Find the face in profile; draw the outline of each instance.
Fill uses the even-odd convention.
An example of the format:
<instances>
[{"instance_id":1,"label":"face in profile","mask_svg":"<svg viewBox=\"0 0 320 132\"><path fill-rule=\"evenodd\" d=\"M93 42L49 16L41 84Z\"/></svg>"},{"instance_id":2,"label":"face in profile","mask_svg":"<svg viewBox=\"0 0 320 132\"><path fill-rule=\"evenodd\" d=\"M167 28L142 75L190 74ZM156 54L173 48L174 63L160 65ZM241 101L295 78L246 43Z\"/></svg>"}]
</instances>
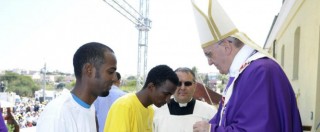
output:
<instances>
[{"instance_id":1,"label":"face in profile","mask_svg":"<svg viewBox=\"0 0 320 132\"><path fill-rule=\"evenodd\" d=\"M194 80L193 75L190 73L177 71L176 73L179 79L179 83L177 88L174 94L175 99L180 103L188 103L191 99L192 98L195 91L196 86Z\"/></svg>"},{"instance_id":2,"label":"face in profile","mask_svg":"<svg viewBox=\"0 0 320 132\"><path fill-rule=\"evenodd\" d=\"M151 94L152 101L155 106L160 107L167 103L170 99L171 96L175 91L177 87L175 84L170 81L166 80L168 81L166 81L159 86L158 87L154 86L153 85L152 96Z\"/></svg>"},{"instance_id":3,"label":"face in profile","mask_svg":"<svg viewBox=\"0 0 320 132\"><path fill-rule=\"evenodd\" d=\"M110 52L105 52L105 63L100 66L100 68L96 68L95 81L95 86L94 88L96 92L97 96L101 96L104 97L109 95L109 91L116 77L117 62L116 58L114 54Z\"/></svg>"},{"instance_id":4,"label":"face in profile","mask_svg":"<svg viewBox=\"0 0 320 132\"><path fill-rule=\"evenodd\" d=\"M221 74L226 74L228 73L228 69L225 65L226 61L226 58L225 53L223 47L224 41L220 41L216 43L208 46L204 48L203 47L203 51L207 59L209 65L213 65L218 69Z\"/></svg>"}]
</instances>

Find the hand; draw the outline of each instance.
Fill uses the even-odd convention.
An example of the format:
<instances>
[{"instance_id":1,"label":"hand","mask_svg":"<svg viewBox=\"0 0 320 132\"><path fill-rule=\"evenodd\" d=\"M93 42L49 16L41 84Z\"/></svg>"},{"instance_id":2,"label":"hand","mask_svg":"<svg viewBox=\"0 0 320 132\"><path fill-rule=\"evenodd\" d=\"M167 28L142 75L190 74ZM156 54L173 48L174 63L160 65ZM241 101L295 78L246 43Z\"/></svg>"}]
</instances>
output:
<instances>
[{"instance_id":1,"label":"hand","mask_svg":"<svg viewBox=\"0 0 320 132\"><path fill-rule=\"evenodd\" d=\"M200 121L196 122L193 126L193 132L209 132L210 124L206 121Z\"/></svg>"}]
</instances>

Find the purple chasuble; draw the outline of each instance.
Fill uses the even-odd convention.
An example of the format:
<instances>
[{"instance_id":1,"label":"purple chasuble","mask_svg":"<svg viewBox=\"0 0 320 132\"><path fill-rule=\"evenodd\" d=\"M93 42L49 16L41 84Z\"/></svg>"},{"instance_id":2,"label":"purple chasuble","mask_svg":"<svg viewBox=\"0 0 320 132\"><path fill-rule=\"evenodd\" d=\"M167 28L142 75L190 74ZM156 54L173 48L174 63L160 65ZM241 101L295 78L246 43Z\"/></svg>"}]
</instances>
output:
<instances>
[{"instance_id":1,"label":"purple chasuble","mask_svg":"<svg viewBox=\"0 0 320 132\"><path fill-rule=\"evenodd\" d=\"M214 117L210 120L211 128L211 132L247 131L248 132L302 132L302 125L299 112L296 101L295 94L289 81L282 69L276 62L268 58L262 58L251 62L251 64L242 72L234 83L233 92L227 104L220 127L219 125L222 106L221 102L220 102L218 111Z\"/></svg>"},{"instance_id":2,"label":"purple chasuble","mask_svg":"<svg viewBox=\"0 0 320 132\"><path fill-rule=\"evenodd\" d=\"M4 119L2 115L2 111L0 111L0 115L1 113L0 118L0 132L7 132L8 130L5 123Z\"/></svg>"},{"instance_id":3,"label":"purple chasuble","mask_svg":"<svg viewBox=\"0 0 320 132\"><path fill-rule=\"evenodd\" d=\"M228 83L226 87L228 88L232 83L235 78L236 77L229 77L229 79Z\"/></svg>"}]
</instances>

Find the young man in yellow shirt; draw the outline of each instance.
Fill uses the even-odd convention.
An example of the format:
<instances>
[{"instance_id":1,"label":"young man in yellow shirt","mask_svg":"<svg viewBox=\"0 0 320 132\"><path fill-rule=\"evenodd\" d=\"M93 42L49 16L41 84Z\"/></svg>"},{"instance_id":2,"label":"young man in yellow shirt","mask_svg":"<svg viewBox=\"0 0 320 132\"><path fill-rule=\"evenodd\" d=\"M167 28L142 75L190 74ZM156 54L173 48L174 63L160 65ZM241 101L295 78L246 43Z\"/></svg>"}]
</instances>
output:
<instances>
[{"instance_id":1,"label":"young man in yellow shirt","mask_svg":"<svg viewBox=\"0 0 320 132\"><path fill-rule=\"evenodd\" d=\"M179 80L175 72L169 67L165 65L158 65L150 70L146 79L146 81L142 89L136 93L130 93L125 95L121 97L111 106L107 119L104 130L106 132L152 132L152 128L154 111L152 107L152 103L153 104L158 107L160 107L165 104L169 101L171 96L175 91L179 82Z\"/></svg>"}]
</instances>

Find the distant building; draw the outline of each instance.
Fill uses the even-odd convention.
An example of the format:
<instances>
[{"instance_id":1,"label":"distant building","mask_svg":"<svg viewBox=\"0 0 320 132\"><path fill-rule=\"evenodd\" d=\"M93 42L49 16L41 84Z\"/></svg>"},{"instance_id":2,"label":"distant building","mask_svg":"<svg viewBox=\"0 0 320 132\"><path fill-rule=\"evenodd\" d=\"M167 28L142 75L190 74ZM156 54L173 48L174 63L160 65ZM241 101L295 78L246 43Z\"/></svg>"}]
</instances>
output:
<instances>
[{"instance_id":1,"label":"distant building","mask_svg":"<svg viewBox=\"0 0 320 132\"><path fill-rule=\"evenodd\" d=\"M0 70L0 75L4 75L5 74L5 70Z\"/></svg>"},{"instance_id":2,"label":"distant building","mask_svg":"<svg viewBox=\"0 0 320 132\"><path fill-rule=\"evenodd\" d=\"M210 88L214 91L216 91L217 81L219 81L218 77L219 75L219 73L217 72L212 72L208 73L208 80L207 84L209 88Z\"/></svg>"},{"instance_id":3,"label":"distant building","mask_svg":"<svg viewBox=\"0 0 320 132\"><path fill-rule=\"evenodd\" d=\"M320 8L320 0L285 0L279 13L275 18L274 24L272 27L264 48L268 50L284 69L294 89L303 125L304 125L304 130L316 131L320 132L320 14L319 16Z\"/></svg>"}]
</instances>

